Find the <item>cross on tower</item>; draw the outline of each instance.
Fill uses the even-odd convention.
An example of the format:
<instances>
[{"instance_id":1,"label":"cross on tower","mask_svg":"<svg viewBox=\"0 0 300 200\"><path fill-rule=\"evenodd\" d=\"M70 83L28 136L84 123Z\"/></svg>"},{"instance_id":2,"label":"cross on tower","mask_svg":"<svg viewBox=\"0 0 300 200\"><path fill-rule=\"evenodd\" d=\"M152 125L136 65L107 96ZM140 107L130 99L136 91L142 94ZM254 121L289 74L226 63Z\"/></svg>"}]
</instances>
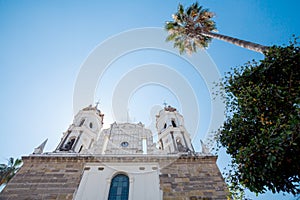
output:
<instances>
[{"instance_id":1,"label":"cross on tower","mask_svg":"<svg viewBox=\"0 0 300 200\"><path fill-rule=\"evenodd\" d=\"M98 108L98 106L100 103L99 99L96 103L96 106L94 107Z\"/></svg>"},{"instance_id":2,"label":"cross on tower","mask_svg":"<svg viewBox=\"0 0 300 200\"><path fill-rule=\"evenodd\" d=\"M167 105L166 101L165 100L163 104L165 108Z\"/></svg>"}]
</instances>

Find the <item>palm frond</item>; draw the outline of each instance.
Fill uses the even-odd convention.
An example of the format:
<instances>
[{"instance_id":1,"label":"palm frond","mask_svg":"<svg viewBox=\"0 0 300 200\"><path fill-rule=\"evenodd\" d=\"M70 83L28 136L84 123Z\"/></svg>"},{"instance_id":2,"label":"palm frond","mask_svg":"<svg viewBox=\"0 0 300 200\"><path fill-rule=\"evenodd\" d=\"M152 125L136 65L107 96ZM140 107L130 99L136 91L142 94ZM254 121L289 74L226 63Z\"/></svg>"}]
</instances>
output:
<instances>
[{"instance_id":1,"label":"palm frond","mask_svg":"<svg viewBox=\"0 0 300 200\"><path fill-rule=\"evenodd\" d=\"M200 34L203 32L209 32L216 29L215 22L210 19L215 16L207 9L203 9L203 7L198 5L197 1L190 6L185 9L181 3L178 7L177 13L172 15L174 21L168 21L165 25L165 29L169 32L169 36L166 39L166 41L174 41L174 47L178 48L180 53L186 52L187 53L196 52L197 48L206 48L211 40L209 37L203 36Z\"/></svg>"},{"instance_id":2,"label":"palm frond","mask_svg":"<svg viewBox=\"0 0 300 200\"><path fill-rule=\"evenodd\" d=\"M184 8L182 4L179 4L178 9L178 13L183 14L184 14Z\"/></svg>"},{"instance_id":3,"label":"palm frond","mask_svg":"<svg viewBox=\"0 0 300 200\"><path fill-rule=\"evenodd\" d=\"M16 173L20 168L22 164L22 160L20 159L13 160L15 159L13 158L9 158L8 160L8 164L0 164L0 187L2 184L6 184Z\"/></svg>"},{"instance_id":4,"label":"palm frond","mask_svg":"<svg viewBox=\"0 0 300 200\"><path fill-rule=\"evenodd\" d=\"M177 37L177 34L175 33L171 34L169 34L166 39L166 41L170 41L174 40L175 37Z\"/></svg>"}]
</instances>

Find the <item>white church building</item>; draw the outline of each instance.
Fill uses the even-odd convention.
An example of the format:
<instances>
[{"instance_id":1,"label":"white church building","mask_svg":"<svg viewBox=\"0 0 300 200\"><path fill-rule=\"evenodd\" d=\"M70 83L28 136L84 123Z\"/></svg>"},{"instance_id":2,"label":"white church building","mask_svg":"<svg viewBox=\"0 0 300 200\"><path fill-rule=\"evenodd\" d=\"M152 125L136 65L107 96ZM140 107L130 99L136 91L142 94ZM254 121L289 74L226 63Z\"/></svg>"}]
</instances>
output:
<instances>
[{"instance_id":1,"label":"white church building","mask_svg":"<svg viewBox=\"0 0 300 200\"><path fill-rule=\"evenodd\" d=\"M67 130L63 135L56 148L53 152L43 152L44 144L35 149L33 154L22 158L24 163L22 167L6 186L0 195L0 199L65 199L88 200L143 200L184 199L192 200L205 199L226 199L228 194L226 185L216 164L217 157L207 152L195 152L190 136L185 127L184 118L174 107L166 106L156 116L157 137L141 123L121 123L115 122L107 129L102 128L104 115L96 106L89 106L80 110Z\"/></svg>"}]
</instances>

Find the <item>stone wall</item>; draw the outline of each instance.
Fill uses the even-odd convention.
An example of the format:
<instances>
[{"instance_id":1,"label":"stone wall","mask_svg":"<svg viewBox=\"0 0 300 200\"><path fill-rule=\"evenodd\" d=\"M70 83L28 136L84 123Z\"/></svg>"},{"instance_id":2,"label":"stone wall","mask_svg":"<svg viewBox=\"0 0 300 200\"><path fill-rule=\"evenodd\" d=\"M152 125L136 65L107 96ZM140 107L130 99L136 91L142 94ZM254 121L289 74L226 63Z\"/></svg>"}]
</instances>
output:
<instances>
[{"instance_id":1,"label":"stone wall","mask_svg":"<svg viewBox=\"0 0 300 200\"><path fill-rule=\"evenodd\" d=\"M227 199L228 191L224 181L218 168L216 164L216 157L212 156L207 157L203 156L199 157L182 157L173 162L169 165L161 169L160 173L160 186L163 191L163 200L197 200L202 199L208 200L223 199Z\"/></svg>"},{"instance_id":2,"label":"stone wall","mask_svg":"<svg viewBox=\"0 0 300 200\"><path fill-rule=\"evenodd\" d=\"M37 199L73 199L73 195L77 188L79 184L81 176L83 165L82 160L75 159L70 157L61 157L57 158L49 157L22 157L23 165L17 174L15 175L4 189L0 195L0 199L13 199L11 200L26 199L30 200Z\"/></svg>"},{"instance_id":3,"label":"stone wall","mask_svg":"<svg viewBox=\"0 0 300 200\"><path fill-rule=\"evenodd\" d=\"M0 194L0 200L13 199L11 200L26 199L30 200L37 199L73 199L79 186L85 166L88 163L97 165L108 162L118 164L122 167L122 163L157 163L159 166L157 176L159 173L159 187L162 192L162 198L165 200L174 199L178 200L221 199L226 199L227 191L224 181L216 164L216 156L187 156L167 155L163 156L155 155L113 156L79 156L76 154L70 155L57 155L53 154L51 155L31 156L22 158L24 163L22 167L19 171L11 180ZM107 180L99 180L103 184L107 184ZM120 170L126 172L126 168Z\"/></svg>"}]
</instances>

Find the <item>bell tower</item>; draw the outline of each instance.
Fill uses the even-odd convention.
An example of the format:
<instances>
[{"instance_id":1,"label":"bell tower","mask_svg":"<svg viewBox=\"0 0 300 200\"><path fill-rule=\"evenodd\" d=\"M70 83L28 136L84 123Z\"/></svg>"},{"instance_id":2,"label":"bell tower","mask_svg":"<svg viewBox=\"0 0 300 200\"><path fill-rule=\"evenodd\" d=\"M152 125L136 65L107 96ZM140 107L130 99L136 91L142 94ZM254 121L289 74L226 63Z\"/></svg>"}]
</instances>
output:
<instances>
[{"instance_id":1,"label":"bell tower","mask_svg":"<svg viewBox=\"0 0 300 200\"><path fill-rule=\"evenodd\" d=\"M226 185L216 164L217 156L207 153L204 145L202 143L203 153L195 153L188 133L185 128L183 116L174 108L170 106L163 108L156 117L156 125L158 132L159 143L154 144L151 130L145 128L142 123L113 123L110 128L104 130L102 124L103 116L96 106L89 106L79 111L74 118L73 123L63 135L59 144L54 152L42 152L47 140L35 149L32 155L22 157L23 163L22 167L10 181L0 194L0 199L64 199L68 200L97 199L141 199L145 200L184 199L228 199L228 192ZM156 149L158 144L161 150Z\"/></svg>"},{"instance_id":2,"label":"bell tower","mask_svg":"<svg viewBox=\"0 0 300 200\"><path fill-rule=\"evenodd\" d=\"M88 151L93 145L97 140L103 125L103 118L104 116L96 106L91 105L79 111L77 115L74 117L73 124L71 124L67 131L63 133L63 136L60 142L55 151L55 152L68 153L83 153Z\"/></svg>"},{"instance_id":3,"label":"bell tower","mask_svg":"<svg viewBox=\"0 0 300 200\"><path fill-rule=\"evenodd\" d=\"M176 108L174 108L170 106L166 106L166 107L158 113L160 114L156 116L156 126L158 133L158 140L159 148L167 153L172 153L187 152L191 153L195 151L192 145L190 135L185 128L184 124L184 120L183 116L179 113L177 112Z\"/></svg>"}]
</instances>

